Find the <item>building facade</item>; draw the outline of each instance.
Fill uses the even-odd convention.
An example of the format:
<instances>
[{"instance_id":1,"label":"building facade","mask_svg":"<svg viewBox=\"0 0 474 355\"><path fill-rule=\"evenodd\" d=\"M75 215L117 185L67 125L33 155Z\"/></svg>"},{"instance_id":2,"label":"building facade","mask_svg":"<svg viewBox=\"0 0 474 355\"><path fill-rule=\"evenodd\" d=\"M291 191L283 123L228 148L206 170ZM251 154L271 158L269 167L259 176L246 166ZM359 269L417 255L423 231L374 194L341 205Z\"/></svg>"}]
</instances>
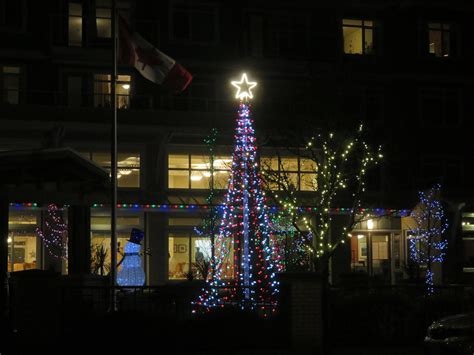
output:
<instances>
[{"instance_id":1,"label":"building facade","mask_svg":"<svg viewBox=\"0 0 474 355\"><path fill-rule=\"evenodd\" d=\"M121 251L132 227L145 229L144 259L148 285L186 279L198 252L207 251L210 241L195 233L206 207L210 184L223 193L227 182L236 107L228 81L245 69L260 81L253 106L263 159L269 159L292 173L302 194L309 193L304 182L313 175L296 156L285 155L271 137L283 136L288 130L303 131L316 128L339 130L365 123L376 142L384 145L385 164L370 177L368 194L375 207L391 209L411 209L416 203L417 191L429 188L434 182L441 182L451 225L448 238L450 246L443 274L445 282L463 281L473 269L474 239L471 234L473 182L466 174L473 161L472 124L472 61L474 53L470 44L472 8L444 0L428 5L421 1L361 2L340 1L308 5L304 2L243 2L169 0L157 2L117 1L117 6L138 33L186 67L195 78L184 94L173 95L142 77L132 67L120 66L117 87L119 156L118 161L119 208L118 237ZM111 0L55 1L0 0L0 32L3 38L0 50L0 150L27 149L61 145L73 148L102 167L110 170L111 78L112 59ZM406 278L409 255L407 247L409 221L399 216L362 223L355 230L350 244L338 251L332 266L333 277L359 272L393 282ZM10 211L9 263L11 272L33 268L50 268L51 262L33 229L44 223L46 206L35 206L33 201L13 201ZM105 199L91 201L91 246L110 245L110 213ZM219 130L214 174L210 173L207 148L203 141L213 127ZM62 167L44 167L60 174Z\"/></svg>"}]
</instances>

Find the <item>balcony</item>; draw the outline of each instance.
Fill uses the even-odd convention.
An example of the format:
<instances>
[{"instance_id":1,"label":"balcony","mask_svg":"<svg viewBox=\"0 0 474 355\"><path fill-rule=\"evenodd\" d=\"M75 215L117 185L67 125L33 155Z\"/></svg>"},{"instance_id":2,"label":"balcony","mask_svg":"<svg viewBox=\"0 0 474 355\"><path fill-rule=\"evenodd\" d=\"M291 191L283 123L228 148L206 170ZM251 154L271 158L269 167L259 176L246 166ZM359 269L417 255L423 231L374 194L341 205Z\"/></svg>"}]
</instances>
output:
<instances>
[{"instance_id":1,"label":"balcony","mask_svg":"<svg viewBox=\"0 0 474 355\"><path fill-rule=\"evenodd\" d=\"M15 115L21 111L36 110L41 108L52 109L56 112L67 110L68 114L87 111L100 114L107 110L111 109L111 94L93 94L95 93L76 95L61 91L15 90L15 100L0 99L0 111L6 119L10 115ZM145 116L157 111L165 111L169 113L180 112L215 115L222 117L222 114L233 115L238 107L236 100L219 100L195 97L184 95L179 96L139 95L117 95L117 107L122 112L128 112L136 114L140 112ZM313 102L291 102L257 99L254 103L254 114L263 118L261 122L265 122L264 116L267 116L269 121L275 123L277 116L286 121L290 117L301 116L318 117L318 104ZM4 92L3 98L13 97ZM33 116L28 119L37 119Z\"/></svg>"}]
</instances>

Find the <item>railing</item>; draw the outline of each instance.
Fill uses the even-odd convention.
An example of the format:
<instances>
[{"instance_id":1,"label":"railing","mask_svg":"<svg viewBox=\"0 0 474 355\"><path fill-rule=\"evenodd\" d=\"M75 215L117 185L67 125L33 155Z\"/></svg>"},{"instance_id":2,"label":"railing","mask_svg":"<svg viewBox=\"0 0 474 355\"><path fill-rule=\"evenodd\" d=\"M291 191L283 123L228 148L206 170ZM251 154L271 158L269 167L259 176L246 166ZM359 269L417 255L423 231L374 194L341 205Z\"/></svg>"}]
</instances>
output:
<instances>
[{"instance_id":1,"label":"railing","mask_svg":"<svg viewBox=\"0 0 474 355\"><path fill-rule=\"evenodd\" d=\"M192 322L196 314L206 314L205 310L194 304L204 287L204 283L185 283L173 285L133 287L87 286L61 286L60 291L60 300L58 305L60 318L61 332L65 335L75 333L78 324L100 321L105 318L110 317L111 305L111 292L115 292L117 302L115 310L122 314L127 314L148 319L168 319L170 323L177 324ZM234 314L241 304L237 301L223 298L218 309L226 314ZM279 312L272 312L269 303L266 315L262 313L260 303L253 314L261 316L275 316ZM229 292L230 288L234 289L237 287L217 287L220 294Z\"/></svg>"},{"instance_id":2,"label":"railing","mask_svg":"<svg viewBox=\"0 0 474 355\"><path fill-rule=\"evenodd\" d=\"M426 285L400 285L393 286L334 288L329 291L328 303L329 325L329 332L332 344L359 345L365 345L368 338L370 343L379 345L390 344L406 345L420 343L426 334L428 326L434 321L446 316L474 311L474 287L461 285L437 286L433 295L426 295Z\"/></svg>"},{"instance_id":3,"label":"railing","mask_svg":"<svg viewBox=\"0 0 474 355\"><path fill-rule=\"evenodd\" d=\"M131 95L117 94L117 105L119 109L128 110L164 110L187 111L210 112L228 112L235 108L235 102L230 101L206 99L184 96L166 96L140 95ZM5 90L4 95L0 100L0 105L9 105L14 106L18 105L37 106L48 106L70 108L85 108L110 109L111 105L111 94L100 94L96 93L76 95L70 93L57 91L25 91L16 89L11 91L11 95L7 95Z\"/></svg>"},{"instance_id":4,"label":"railing","mask_svg":"<svg viewBox=\"0 0 474 355\"><path fill-rule=\"evenodd\" d=\"M235 112L237 105L236 100L218 100L194 97L185 95L167 96L141 95L129 95L117 94L117 101L118 108L124 110L136 110L149 111L160 110L194 112L225 113L231 113ZM9 96L16 98L12 101L7 99L7 94L0 98L0 106L7 106L14 107L18 105L77 109L78 108L110 109L111 95L94 93L77 95L60 91L45 91L23 90L11 89L13 94ZM276 102L268 100L262 100L254 102L254 110L255 114L262 113L280 115L305 114L314 114L317 110L317 104L302 102L298 103L290 102Z\"/></svg>"},{"instance_id":5,"label":"railing","mask_svg":"<svg viewBox=\"0 0 474 355\"><path fill-rule=\"evenodd\" d=\"M260 316L255 312L243 312L232 307L232 302L225 303L230 307L218 307L217 312L192 314L193 302L197 299L205 284L184 282L179 284L150 287L112 287L104 285L90 286L62 283L59 277L18 279L14 283L14 292L10 293L11 305L11 328L15 330L16 347L21 346L23 342L29 342L37 339L54 344L59 340L67 341L69 346L79 346L84 342L104 344L104 339L114 339L113 343L120 347L127 341L142 343L141 339L148 343L157 339L179 349L188 348L195 351L197 346L202 348L228 345L228 336L243 331L247 333L235 346L269 347L280 348L288 334L278 315L270 320ZM111 306L111 293L116 292L117 308L113 312ZM209 336L212 332L217 338L209 344ZM271 343L259 341L263 339L271 339Z\"/></svg>"},{"instance_id":6,"label":"railing","mask_svg":"<svg viewBox=\"0 0 474 355\"><path fill-rule=\"evenodd\" d=\"M58 47L81 48L96 48L100 47L105 48L111 48L112 44L111 37L98 37L97 32L96 21L98 17L85 15L83 10L83 16L70 16L62 14L49 14L49 35L50 45ZM157 20L140 20L134 22L134 27L138 32L147 34L147 40L153 42L158 37L160 29L160 22ZM69 38L69 29L73 33L75 38ZM73 21L69 24L70 19Z\"/></svg>"}]
</instances>

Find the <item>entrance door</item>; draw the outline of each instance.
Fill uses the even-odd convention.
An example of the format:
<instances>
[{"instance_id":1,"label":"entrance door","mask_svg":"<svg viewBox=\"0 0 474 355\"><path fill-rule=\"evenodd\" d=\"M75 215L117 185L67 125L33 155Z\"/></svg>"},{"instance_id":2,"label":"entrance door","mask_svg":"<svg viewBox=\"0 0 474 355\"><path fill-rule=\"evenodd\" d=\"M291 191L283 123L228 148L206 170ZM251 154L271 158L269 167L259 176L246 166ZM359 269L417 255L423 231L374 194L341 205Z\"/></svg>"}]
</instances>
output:
<instances>
[{"instance_id":1,"label":"entrance door","mask_svg":"<svg viewBox=\"0 0 474 355\"><path fill-rule=\"evenodd\" d=\"M352 271L359 273L368 273L368 235L364 233L358 233L352 237L351 242L351 249L352 257L351 255Z\"/></svg>"},{"instance_id":2,"label":"entrance door","mask_svg":"<svg viewBox=\"0 0 474 355\"><path fill-rule=\"evenodd\" d=\"M370 238L371 249L370 266L370 274L373 276L380 276L388 281L390 280L390 234L381 234L371 233Z\"/></svg>"}]
</instances>

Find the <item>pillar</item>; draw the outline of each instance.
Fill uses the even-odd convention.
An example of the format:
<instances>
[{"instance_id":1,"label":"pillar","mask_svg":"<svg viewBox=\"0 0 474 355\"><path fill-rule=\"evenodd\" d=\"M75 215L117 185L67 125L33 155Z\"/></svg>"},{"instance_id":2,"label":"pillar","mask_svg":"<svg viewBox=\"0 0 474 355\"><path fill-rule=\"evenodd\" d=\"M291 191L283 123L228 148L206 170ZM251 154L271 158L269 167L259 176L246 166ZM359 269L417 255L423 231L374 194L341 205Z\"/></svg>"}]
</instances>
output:
<instances>
[{"instance_id":1,"label":"pillar","mask_svg":"<svg viewBox=\"0 0 474 355\"><path fill-rule=\"evenodd\" d=\"M309 272L294 273L284 273L280 275L282 292L282 299L281 310L284 316L288 321L292 348L302 354L323 354L324 321L323 302L323 284L320 274Z\"/></svg>"},{"instance_id":2,"label":"pillar","mask_svg":"<svg viewBox=\"0 0 474 355\"><path fill-rule=\"evenodd\" d=\"M0 318L7 313L8 309L7 307L8 303L8 280L7 276L8 270L8 230L9 208L9 203L7 195L0 194Z\"/></svg>"},{"instance_id":3,"label":"pillar","mask_svg":"<svg viewBox=\"0 0 474 355\"><path fill-rule=\"evenodd\" d=\"M334 284L340 283L345 275L348 275L351 271L351 244L350 240L342 236L346 233L343 228L348 226L350 221L350 216L346 215L334 215L331 222L330 229L331 240L335 245L341 238L345 238L345 244L340 244L333 254L330 261L330 281Z\"/></svg>"},{"instance_id":4,"label":"pillar","mask_svg":"<svg viewBox=\"0 0 474 355\"><path fill-rule=\"evenodd\" d=\"M91 247L90 218L90 206L78 205L69 206L68 213L68 272L70 275L75 274L90 274L91 260Z\"/></svg>"},{"instance_id":5,"label":"pillar","mask_svg":"<svg viewBox=\"0 0 474 355\"><path fill-rule=\"evenodd\" d=\"M168 254L167 231L167 214L155 212L148 212L146 220L146 244L150 251L149 261L147 267L148 280L147 281L148 285L158 285L163 284L167 281L168 265Z\"/></svg>"}]
</instances>

